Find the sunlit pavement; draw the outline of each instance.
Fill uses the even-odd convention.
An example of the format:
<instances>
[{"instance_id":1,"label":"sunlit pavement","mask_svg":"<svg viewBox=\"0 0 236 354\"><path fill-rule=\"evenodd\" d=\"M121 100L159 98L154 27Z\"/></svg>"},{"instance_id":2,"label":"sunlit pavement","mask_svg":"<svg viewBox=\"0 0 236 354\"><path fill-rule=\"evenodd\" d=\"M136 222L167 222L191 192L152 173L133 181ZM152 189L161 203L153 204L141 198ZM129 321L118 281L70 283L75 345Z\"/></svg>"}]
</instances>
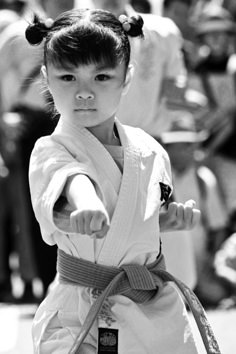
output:
<instances>
[{"instance_id":1,"label":"sunlit pavement","mask_svg":"<svg viewBox=\"0 0 236 354\"><path fill-rule=\"evenodd\" d=\"M221 310L207 311L207 317L210 324L212 328L219 345L222 354L236 354L236 309L232 310L224 310L226 311ZM196 338L200 354L205 354L206 352L204 349L201 338L194 321L193 317L191 315L191 321Z\"/></svg>"},{"instance_id":2,"label":"sunlit pavement","mask_svg":"<svg viewBox=\"0 0 236 354\"><path fill-rule=\"evenodd\" d=\"M37 306L35 305L12 305L0 304L0 353L9 354L32 354L33 352L31 337L31 327L33 316L36 310Z\"/></svg>"},{"instance_id":3,"label":"sunlit pavement","mask_svg":"<svg viewBox=\"0 0 236 354\"><path fill-rule=\"evenodd\" d=\"M33 354L31 335L31 327L34 314L37 308L37 305L12 305L0 304L0 354ZM217 338L222 354L232 354L236 353L236 309L223 311L216 310L207 312L208 319ZM193 319L191 316L191 321L193 325L193 329L195 333L200 354L205 354L205 351L195 324Z\"/></svg>"}]
</instances>

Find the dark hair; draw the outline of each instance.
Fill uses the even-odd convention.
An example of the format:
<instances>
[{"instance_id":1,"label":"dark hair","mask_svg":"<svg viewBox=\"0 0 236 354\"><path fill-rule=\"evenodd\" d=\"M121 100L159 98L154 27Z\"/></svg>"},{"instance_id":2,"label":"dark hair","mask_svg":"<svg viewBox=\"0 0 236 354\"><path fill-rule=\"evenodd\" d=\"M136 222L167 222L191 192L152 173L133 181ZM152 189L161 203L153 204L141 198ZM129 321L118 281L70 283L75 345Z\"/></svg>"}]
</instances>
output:
<instances>
[{"instance_id":1,"label":"dark hair","mask_svg":"<svg viewBox=\"0 0 236 354\"><path fill-rule=\"evenodd\" d=\"M140 16L134 16L127 18L128 30L112 13L103 10L75 9L63 13L56 18L56 20L49 25L46 20L41 19L35 15L33 22L27 27L25 35L29 43L33 45L39 45L45 38L44 49L44 64L51 63L56 66L61 67L74 67L80 64L99 63L103 63L111 67L115 67L118 63L123 62L128 66L130 58L130 45L128 35L135 37L143 35L142 29L143 21Z\"/></svg>"},{"instance_id":2,"label":"dark hair","mask_svg":"<svg viewBox=\"0 0 236 354\"><path fill-rule=\"evenodd\" d=\"M136 11L142 13L151 13L152 11L152 6L149 0L131 0L130 3L135 10Z\"/></svg>"},{"instance_id":3,"label":"dark hair","mask_svg":"<svg viewBox=\"0 0 236 354\"><path fill-rule=\"evenodd\" d=\"M193 2L193 0L164 0L163 3L163 5L162 5L164 9L168 9L175 1L177 1L189 7L192 6Z\"/></svg>"}]
</instances>

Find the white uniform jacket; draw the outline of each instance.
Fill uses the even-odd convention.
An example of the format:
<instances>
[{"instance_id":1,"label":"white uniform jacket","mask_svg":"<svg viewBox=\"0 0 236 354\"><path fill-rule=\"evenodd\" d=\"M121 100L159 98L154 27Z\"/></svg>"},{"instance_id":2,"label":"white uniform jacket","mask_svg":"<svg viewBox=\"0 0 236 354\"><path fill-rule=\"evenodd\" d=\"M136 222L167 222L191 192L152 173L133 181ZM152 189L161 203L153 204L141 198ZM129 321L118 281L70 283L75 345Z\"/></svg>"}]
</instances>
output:
<instances>
[{"instance_id":1,"label":"white uniform jacket","mask_svg":"<svg viewBox=\"0 0 236 354\"><path fill-rule=\"evenodd\" d=\"M121 125L117 119L116 124L124 151L124 168L122 173L106 149L86 128L81 128L61 120L53 134L38 141L32 153L29 174L32 202L36 217L40 225L43 239L50 245L56 244L59 248L72 255L105 265L118 266L131 263L146 264L155 260L159 250L159 209L165 199L160 186L160 182L171 187L171 177L169 159L167 153L154 139L138 128ZM144 305L137 304L122 295L111 296L112 315L115 320L115 325L119 330L119 354L196 353L195 347L182 301L170 285L166 285L156 298ZM36 314L33 327L34 348L36 353L68 353L93 301L91 289L61 283L56 285L41 305ZM111 222L110 228L105 238L96 240L88 236L72 233L69 222L69 206L65 204L62 209L56 205L68 177L79 173L87 175L94 182L97 192L108 211ZM82 353L96 353L97 323L95 323L86 339Z\"/></svg>"}]
</instances>

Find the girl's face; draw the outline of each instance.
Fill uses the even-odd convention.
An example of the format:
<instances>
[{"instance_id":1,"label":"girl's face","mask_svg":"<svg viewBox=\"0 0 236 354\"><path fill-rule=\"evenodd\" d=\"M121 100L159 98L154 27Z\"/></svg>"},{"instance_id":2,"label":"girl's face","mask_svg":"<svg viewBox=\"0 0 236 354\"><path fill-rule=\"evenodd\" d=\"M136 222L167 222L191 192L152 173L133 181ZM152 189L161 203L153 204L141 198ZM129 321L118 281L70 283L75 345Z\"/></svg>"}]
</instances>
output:
<instances>
[{"instance_id":1,"label":"girl's face","mask_svg":"<svg viewBox=\"0 0 236 354\"><path fill-rule=\"evenodd\" d=\"M101 65L93 64L83 65L70 69L57 68L50 64L42 69L44 75L47 79L49 89L53 97L56 108L64 120L72 121L78 125L89 128L93 127L100 126L109 119L114 119L122 94L126 92L130 78L130 69L126 72L125 64L121 63L114 68L105 67Z\"/></svg>"}]
</instances>

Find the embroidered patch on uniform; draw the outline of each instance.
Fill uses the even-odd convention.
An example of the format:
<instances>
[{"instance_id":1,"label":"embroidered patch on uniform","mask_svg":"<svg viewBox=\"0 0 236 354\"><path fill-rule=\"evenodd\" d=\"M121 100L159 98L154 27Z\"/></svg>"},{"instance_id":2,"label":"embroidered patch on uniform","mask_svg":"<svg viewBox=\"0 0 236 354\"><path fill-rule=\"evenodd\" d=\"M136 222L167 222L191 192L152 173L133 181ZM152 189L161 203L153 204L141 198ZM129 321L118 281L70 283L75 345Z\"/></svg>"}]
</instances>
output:
<instances>
[{"instance_id":1,"label":"embroidered patch on uniform","mask_svg":"<svg viewBox=\"0 0 236 354\"><path fill-rule=\"evenodd\" d=\"M98 328L98 350L97 354L108 354L106 353L118 354L118 329L106 328Z\"/></svg>"},{"instance_id":2,"label":"embroidered patch on uniform","mask_svg":"<svg viewBox=\"0 0 236 354\"><path fill-rule=\"evenodd\" d=\"M170 196L171 190L170 186L161 182L159 182L161 191L161 197L160 199L162 203L163 201L163 204L167 202Z\"/></svg>"}]
</instances>

